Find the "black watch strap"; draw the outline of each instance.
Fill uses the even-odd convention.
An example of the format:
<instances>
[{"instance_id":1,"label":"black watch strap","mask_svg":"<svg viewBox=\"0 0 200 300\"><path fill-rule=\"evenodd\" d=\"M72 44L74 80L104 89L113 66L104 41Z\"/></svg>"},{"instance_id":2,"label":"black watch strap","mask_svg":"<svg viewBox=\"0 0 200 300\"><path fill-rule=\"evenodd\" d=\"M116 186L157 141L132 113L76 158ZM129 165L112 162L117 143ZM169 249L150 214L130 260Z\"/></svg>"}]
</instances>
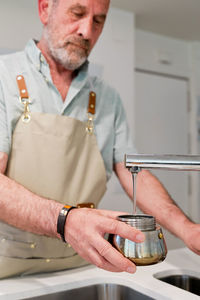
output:
<instances>
[{"instance_id":1,"label":"black watch strap","mask_svg":"<svg viewBox=\"0 0 200 300\"><path fill-rule=\"evenodd\" d=\"M66 243L65 236L65 225L67 216L70 211L71 210L78 207L73 206L65 205L61 210L58 217L57 222L57 233L59 233L61 237L62 241Z\"/></svg>"}]
</instances>

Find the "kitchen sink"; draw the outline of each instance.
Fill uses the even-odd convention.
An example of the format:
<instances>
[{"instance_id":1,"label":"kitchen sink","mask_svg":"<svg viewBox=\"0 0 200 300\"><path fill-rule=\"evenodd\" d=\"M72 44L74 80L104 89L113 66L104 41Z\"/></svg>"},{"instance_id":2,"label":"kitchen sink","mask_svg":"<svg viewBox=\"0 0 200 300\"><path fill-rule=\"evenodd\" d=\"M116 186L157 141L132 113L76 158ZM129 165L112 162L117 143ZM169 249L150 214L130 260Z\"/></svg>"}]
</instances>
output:
<instances>
[{"instance_id":1,"label":"kitchen sink","mask_svg":"<svg viewBox=\"0 0 200 300\"><path fill-rule=\"evenodd\" d=\"M30 298L27 299L32 300L48 300L62 300L67 299L82 300L133 300L131 299L140 300L150 300L154 299L150 297L125 286L114 284L95 284L97 285L92 285L84 287L72 289L70 290L59 292L52 294L48 294L36 297Z\"/></svg>"},{"instance_id":2,"label":"kitchen sink","mask_svg":"<svg viewBox=\"0 0 200 300\"><path fill-rule=\"evenodd\" d=\"M183 275L179 275L173 274L175 275L171 275L162 277L155 277L158 279L162 281L177 287L185 290L192 293L200 296L200 278L195 277L193 276L182 274Z\"/></svg>"}]
</instances>

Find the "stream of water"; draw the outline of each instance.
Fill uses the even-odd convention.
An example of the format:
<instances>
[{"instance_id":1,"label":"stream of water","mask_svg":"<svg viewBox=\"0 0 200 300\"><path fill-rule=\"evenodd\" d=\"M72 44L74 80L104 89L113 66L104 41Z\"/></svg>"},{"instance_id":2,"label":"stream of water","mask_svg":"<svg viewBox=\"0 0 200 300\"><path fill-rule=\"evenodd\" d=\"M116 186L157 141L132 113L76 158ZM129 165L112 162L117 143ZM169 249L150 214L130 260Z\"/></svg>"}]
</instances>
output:
<instances>
[{"instance_id":1,"label":"stream of water","mask_svg":"<svg viewBox=\"0 0 200 300\"><path fill-rule=\"evenodd\" d=\"M137 172L133 172L132 174L133 186L133 215L136 215L136 205L137 207L136 200L136 184Z\"/></svg>"}]
</instances>

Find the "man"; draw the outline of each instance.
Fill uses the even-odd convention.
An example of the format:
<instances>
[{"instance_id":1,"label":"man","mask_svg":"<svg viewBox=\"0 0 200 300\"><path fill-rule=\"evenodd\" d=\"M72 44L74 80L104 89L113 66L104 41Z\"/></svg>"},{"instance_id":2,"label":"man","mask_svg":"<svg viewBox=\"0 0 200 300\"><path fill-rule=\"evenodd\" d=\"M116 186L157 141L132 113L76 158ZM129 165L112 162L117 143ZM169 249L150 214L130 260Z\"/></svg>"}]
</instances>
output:
<instances>
[{"instance_id":1,"label":"man","mask_svg":"<svg viewBox=\"0 0 200 300\"><path fill-rule=\"evenodd\" d=\"M0 129L1 138L0 151L0 217L1 221L0 228L1 245L0 250L0 278L20 274L26 274L65 269L83 265L89 262L109 271L134 273L136 269L134 264L123 256L104 239L105 233L112 233L137 242L141 242L145 239L141 232L116 220L120 212L98 210L86 207L91 202L97 205L105 191L106 182L109 178L113 168L126 192L132 199L132 181L130 173L123 167L123 154L134 152L125 118L124 111L117 93L97 78L89 78L87 72L87 58L101 33L103 28L109 6L109 0L38 0L40 18L44 28L42 38L38 43L30 41L23 52L1 58L0 91L1 118ZM160 182L149 171L143 171L138 174L137 189L137 203L144 212L155 216L158 222L184 241L189 248L200 255L200 225L191 222L174 203ZM81 207L77 209L71 209L71 205Z\"/></svg>"}]
</instances>

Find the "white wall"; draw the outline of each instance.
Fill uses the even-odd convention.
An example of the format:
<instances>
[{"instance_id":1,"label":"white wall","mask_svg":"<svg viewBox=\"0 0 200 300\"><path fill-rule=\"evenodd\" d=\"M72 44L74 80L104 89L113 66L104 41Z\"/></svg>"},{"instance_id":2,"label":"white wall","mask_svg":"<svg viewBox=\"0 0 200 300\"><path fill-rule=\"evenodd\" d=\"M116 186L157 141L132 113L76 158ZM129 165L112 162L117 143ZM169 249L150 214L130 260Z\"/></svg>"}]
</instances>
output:
<instances>
[{"instance_id":1,"label":"white wall","mask_svg":"<svg viewBox=\"0 0 200 300\"><path fill-rule=\"evenodd\" d=\"M37 9L37 0L16 0L18 1L8 0L4 1L0 0L0 48L14 50L18 50L23 49L28 39L32 38L39 39L41 34L41 29L42 27L38 16Z\"/></svg>"}]
</instances>

